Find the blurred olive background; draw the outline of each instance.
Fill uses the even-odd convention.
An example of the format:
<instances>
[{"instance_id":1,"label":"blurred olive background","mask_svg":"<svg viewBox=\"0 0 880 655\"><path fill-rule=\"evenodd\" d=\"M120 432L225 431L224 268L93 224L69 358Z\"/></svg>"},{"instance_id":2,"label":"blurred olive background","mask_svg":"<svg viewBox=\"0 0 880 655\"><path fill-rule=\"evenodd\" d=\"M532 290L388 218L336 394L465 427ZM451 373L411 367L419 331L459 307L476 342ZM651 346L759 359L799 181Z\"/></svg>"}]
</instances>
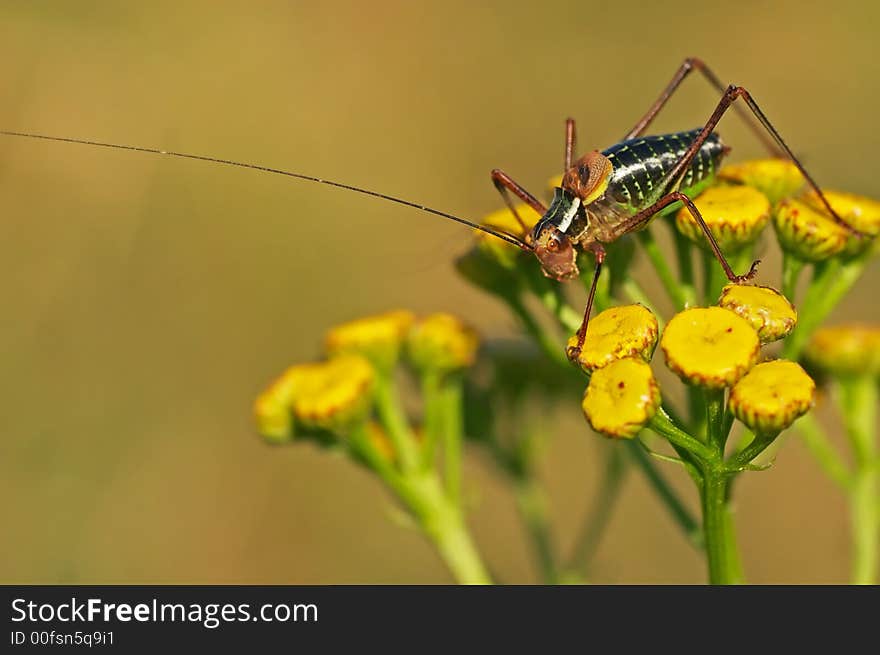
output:
<instances>
[{"instance_id":1,"label":"blurred olive background","mask_svg":"<svg viewBox=\"0 0 880 655\"><path fill-rule=\"evenodd\" d=\"M454 311L491 336L514 334L515 325L499 304L457 279L451 263L468 245L469 233L456 225L377 201L273 176L194 162L71 145L5 138L0 143L0 289L5 317L0 325L1 448L0 505L5 532L0 581L25 583L436 583L450 578L421 536L389 521L390 503L376 481L344 460L309 448L266 448L250 427L250 403L258 390L289 363L314 358L326 327L360 315L395 308ZM581 149L606 148L631 127L687 55L701 55L725 79L746 85L824 185L876 196L878 69L876 34L880 8L865 2L808 3L408 2L5 2L0 5L0 127L161 147L262 163L348 181L476 218L500 205L487 173L496 165L539 192L561 166L564 117L578 118ZM762 583L846 581L848 566L847 519L841 496L792 435L769 473L748 475L738 487L738 520L748 579ZM598 554L592 577L599 582L702 583L704 566L636 475L632 475ZM600 450L610 444L591 433L574 407L546 419L552 433L542 465L562 546L569 546L598 480ZM533 581L524 541L506 487L479 455L470 456L467 469L474 533L490 566L507 582ZM657 132L695 127L710 114L717 95L694 77L657 122ZM836 318L877 320L875 264ZM732 116L718 128L739 158L762 154L749 132ZM778 262L770 239L762 281L779 281ZM673 465L660 465L693 502L691 486Z\"/></svg>"}]
</instances>

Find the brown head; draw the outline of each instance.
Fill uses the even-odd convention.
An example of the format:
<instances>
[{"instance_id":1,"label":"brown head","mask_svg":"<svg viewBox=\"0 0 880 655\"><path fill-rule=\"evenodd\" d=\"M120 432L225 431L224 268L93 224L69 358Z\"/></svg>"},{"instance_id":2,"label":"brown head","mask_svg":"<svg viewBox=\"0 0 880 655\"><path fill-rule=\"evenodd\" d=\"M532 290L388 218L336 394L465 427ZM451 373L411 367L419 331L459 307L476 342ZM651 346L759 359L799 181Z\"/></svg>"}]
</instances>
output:
<instances>
[{"instance_id":1,"label":"brown head","mask_svg":"<svg viewBox=\"0 0 880 655\"><path fill-rule=\"evenodd\" d=\"M579 272L576 262L576 252L569 238L554 225L549 223L544 227L535 231L533 238L534 252L540 262L544 275L559 281L565 281L575 278Z\"/></svg>"}]
</instances>

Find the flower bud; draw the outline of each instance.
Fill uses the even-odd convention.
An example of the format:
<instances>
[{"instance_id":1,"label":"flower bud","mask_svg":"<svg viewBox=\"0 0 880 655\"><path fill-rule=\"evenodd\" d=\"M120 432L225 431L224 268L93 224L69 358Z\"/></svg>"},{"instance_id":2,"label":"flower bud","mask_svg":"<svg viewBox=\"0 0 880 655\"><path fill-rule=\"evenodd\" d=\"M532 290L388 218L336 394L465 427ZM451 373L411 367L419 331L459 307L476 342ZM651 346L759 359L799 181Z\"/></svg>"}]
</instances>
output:
<instances>
[{"instance_id":1,"label":"flower bud","mask_svg":"<svg viewBox=\"0 0 880 655\"><path fill-rule=\"evenodd\" d=\"M802 260L814 262L828 259L842 252L848 244L851 233L826 214L817 210L802 200L788 199L779 203L774 210L774 224L779 242L782 249L795 255Z\"/></svg>"},{"instance_id":2,"label":"flower bud","mask_svg":"<svg viewBox=\"0 0 880 655\"><path fill-rule=\"evenodd\" d=\"M732 385L754 366L759 356L760 344L757 332L746 320L730 311L717 307L687 309L674 316L667 325L660 342L668 367L687 383L714 389L720 389Z\"/></svg>"},{"instance_id":3,"label":"flower bud","mask_svg":"<svg viewBox=\"0 0 880 655\"><path fill-rule=\"evenodd\" d=\"M718 305L735 313L748 321L757 332L762 345L776 341L788 335L795 327L797 320L797 312L790 302L779 292L769 287L733 284L728 284L723 290Z\"/></svg>"},{"instance_id":4,"label":"flower bud","mask_svg":"<svg viewBox=\"0 0 880 655\"><path fill-rule=\"evenodd\" d=\"M302 379L308 375L307 371L311 365L294 365L289 368L275 381L256 398L253 409L257 432L271 443L283 443L292 440L294 436L294 428L291 407L292 398L301 384Z\"/></svg>"},{"instance_id":5,"label":"flower bud","mask_svg":"<svg viewBox=\"0 0 880 655\"><path fill-rule=\"evenodd\" d=\"M799 417L806 413L814 404L815 383L797 363L785 360L777 360L758 364L732 387L729 397L729 408L733 415L758 435L773 435L785 429Z\"/></svg>"},{"instance_id":6,"label":"flower bud","mask_svg":"<svg viewBox=\"0 0 880 655\"><path fill-rule=\"evenodd\" d=\"M851 324L822 328L816 331L804 352L806 360L820 370L839 377L851 377L865 375L875 377L880 376L880 326Z\"/></svg>"},{"instance_id":7,"label":"flower bud","mask_svg":"<svg viewBox=\"0 0 880 655\"><path fill-rule=\"evenodd\" d=\"M618 438L634 438L647 422L651 420L660 404L661 398L659 386L649 365L640 358L626 358L615 360L592 374L590 381L583 398L582 407L586 418L594 430L609 437Z\"/></svg>"},{"instance_id":8,"label":"flower bud","mask_svg":"<svg viewBox=\"0 0 880 655\"><path fill-rule=\"evenodd\" d=\"M864 236L859 236L849 233L845 253L851 255L857 254L872 246L880 232L880 202L858 195L840 192L823 190L823 193L831 206L842 220ZM803 195L802 200L817 211L827 215L827 210L818 195L813 189Z\"/></svg>"},{"instance_id":9,"label":"flower bud","mask_svg":"<svg viewBox=\"0 0 880 655\"><path fill-rule=\"evenodd\" d=\"M755 241L769 221L770 215L770 203L760 191L748 186L717 186L707 189L693 201L723 252L728 252L737 250ZM708 248L709 244L704 233L686 206L682 207L676 214L676 227L682 234L701 247Z\"/></svg>"},{"instance_id":10,"label":"flower bud","mask_svg":"<svg viewBox=\"0 0 880 655\"><path fill-rule=\"evenodd\" d=\"M292 398L293 415L297 423L308 429L324 430L343 436L356 424L366 421L372 406L375 377L374 370L368 360L359 355L342 355L325 362L309 366L305 371Z\"/></svg>"},{"instance_id":11,"label":"flower bud","mask_svg":"<svg viewBox=\"0 0 880 655\"><path fill-rule=\"evenodd\" d=\"M408 341L408 353L410 361L421 371L430 371L445 373L471 366L475 360L479 340L475 331L450 314L438 313L427 316L416 323L411 330Z\"/></svg>"},{"instance_id":12,"label":"flower bud","mask_svg":"<svg viewBox=\"0 0 880 655\"><path fill-rule=\"evenodd\" d=\"M754 160L723 166L719 171L718 176L719 180L747 185L756 189L765 195L771 204L775 204L781 200L792 196L803 187L805 180L794 163L787 159L775 158L771 159Z\"/></svg>"},{"instance_id":13,"label":"flower bud","mask_svg":"<svg viewBox=\"0 0 880 655\"><path fill-rule=\"evenodd\" d=\"M582 369L589 372L603 367L617 359L638 357L650 363L656 345L659 331L657 319L650 310L639 304L609 308L591 319L588 325L584 343L577 360ZM577 345L577 335L573 335L568 342L569 350Z\"/></svg>"},{"instance_id":14,"label":"flower bud","mask_svg":"<svg viewBox=\"0 0 880 655\"><path fill-rule=\"evenodd\" d=\"M389 371L398 361L401 348L407 333L415 319L411 312L399 310L378 315L361 318L333 327L325 336L325 350L330 357L345 354L361 354L369 360L381 371Z\"/></svg>"}]
</instances>

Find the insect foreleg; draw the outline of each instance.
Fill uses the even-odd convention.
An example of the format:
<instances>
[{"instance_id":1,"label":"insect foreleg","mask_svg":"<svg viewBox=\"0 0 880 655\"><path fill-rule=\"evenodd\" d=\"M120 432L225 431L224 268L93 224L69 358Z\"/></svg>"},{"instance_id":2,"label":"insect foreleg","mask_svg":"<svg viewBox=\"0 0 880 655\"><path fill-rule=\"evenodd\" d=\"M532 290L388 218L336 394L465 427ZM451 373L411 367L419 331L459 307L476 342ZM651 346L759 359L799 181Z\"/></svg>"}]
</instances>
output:
<instances>
[{"instance_id":1,"label":"insect foreleg","mask_svg":"<svg viewBox=\"0 0 880 655\"><path fill-rule=\"evenodd\" d=\"M505 173L498 169L493 169L491 176L494 185L501 195L505 203L521 226L524 234L528 236L530 228L519 215L507 192L511 192L532 208L540 215L546 214L546 207L525 189L517 183Z\"/></svg>"},{"instance_id":2,"label":"insect foreleg","mask_svg":"<svg viewBox=\"0 0 880 655\"><path fill-rule=\"evenodd\" d=\"M720 93L724 94L727 88L704 62L697 58L691 57L684 60L670 82L664 89L656 101L630 131L624 136L623 140L628 140L642 135L663 108L685 78L694 70L700 71L710 84ZM735 109L747 124L751 130L773 156L780 157L785 156L785 152L778 147L774 140L769 139L761 127L742 107L736 106Z\"/></svg>"},{"instance_id":3,"label":"insect foreleg","mask_svg":"<svg viewBox=\"0 0 880 655\"><path fill-rule=\"evenodd\" d=\"M567 353L568 358L572 361L576 361L583 347L585 341L587 328L602 268L606 253L603 247L597 243L591 248L596 260L596 266L588 297L582 322L576 334L577 338L576 345L568 348Z\"/></svg>"}]
</instances>

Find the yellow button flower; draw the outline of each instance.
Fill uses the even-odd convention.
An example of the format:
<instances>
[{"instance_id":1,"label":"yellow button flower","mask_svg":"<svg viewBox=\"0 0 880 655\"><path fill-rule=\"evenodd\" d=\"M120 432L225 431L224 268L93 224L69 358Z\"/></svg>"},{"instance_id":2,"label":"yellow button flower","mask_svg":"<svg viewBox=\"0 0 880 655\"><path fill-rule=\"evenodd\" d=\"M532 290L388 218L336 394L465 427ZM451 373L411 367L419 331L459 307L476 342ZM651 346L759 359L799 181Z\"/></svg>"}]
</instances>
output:
<instances>
[{"instance_id":1,"label":"yellow button flower","mask_svg":"<svg viewBox=\"0 0 880 655\"><path fill-rule=\"evenodd\" d=\"M308 428L325 430L342 435L354 424L366 420L372 405L373 391L375 384L375 375L373 367L364 357L357 355L343 355L322 363L311 365L300 379L292 401L293 415L297 422Z\"/></svg>"},{"instance_id":2,"label":"yellow button flower","mask_svg":"<svg viewBox=\"0 0 880 655\"><path fill-rule=\"evenodd\" d=\"M823 189L823 193L839 217L858 231L869 236L875 236L880 234L880 202L866 197L848 193L827 190ZM808 204L820 211L827 211L815 191L811 190L801 197Z\"/></svg>"},{"instance_id":3,"label":"yellow button flower","mask_svg":"<svg viewBox=\"0 0 880 655\"><path fill-rule=\"evenodd\" d=\"M609 437L620 438L633 438L654 415L661 401L660 389L649 365L641 359L635 358L617 359L593 373L583 398L582 407L586 418L594 430Z\"/></svg>"},{"instance_id":4,"label":"yellow button flower","mask_svg":"<svg viewBox=\"0 0 880 655\"><path fill-rule=\"evenodd\" d=\"M309 369L314 365L304 364L290 367L275 381L256 398L253 409L257 432L269 442L282 443L291 440L294 435L293 419L291 413L291 404L293 396L301 385L302 380L309 375Z\"/></svg>"},{"instance_id":5,"label":"yellow button flower","mask_svg":"<svg viewBox=\"0 0 880 655\"><path fill-rule=\"evenodd\" d=\"M723 251L734 251L755 241L769 221L771 205L764 194L750 186L716 186L708 189L697 197L694 202L710 230ZM676 226L680 232L693 242L705 248L709 247L707 239L699 226L687 208L683 207L676 214Z\"/></svg>"},{"instance_id":6,"label":"yellow button flower","mask_svg":"<svg viewBox=\"0 0 880 655\"><path fill-rule=\"evenodd\" d=\"M821 261L832 257L842 252L848 243L851 233L837 223L825 213L817 210L802 200L789 199L783 201L776 206L774 214L774 224L781 248L807 261Z\"/></svg>"},{"instance_id":7,"label":"yellow button flower","mask_svg":"<svg viewBox=\"0 0 880 655\"><path fill-rule=\"evenodd\" d=\"M350 353L363 355L381 370L386 371L391 369L397 362L401 348L407 333L415 320L414 315L407 311L399 310L362 318L332 328L325 336L325 350L330 357Z\"/></svg>"},{"instance_id":8,"label":"yellow button flower","mask_svg":"<svg viewBox=\"0 0 880 655\"><path fill-rule=\"evenodd\" d=\"M590 320L582 349L577 360L582 369L586 371L593 371L606 365L615 360L630 357L637 357L650 362L656 345L659 331L657 319L650 310L638 304L607 309ZM568 342L569 350L577 345L577 336L573 335Z\"/></svg>"},{"instance_id":9,"label":"yellow button flower","mask_svg":"<svg viewBox=\"0 0 880 655\"><path fill-rule=\"evenodd\" d=\"M767 197L772 205L783 199L792 196L803 187L805 181L797 168L790 160L777 158L772 159L752 160L740 163L723 166L718 173L718 179L725 181L748 185L760 191Z\"/></svg>"},{"instance_id":10,"label":"yellow button flower","mask_svg":"<svg viewBox=\"0 0 880 655\"><path fill-rule=\"evenodd\" d=\"M797 312L790 302L779 292L769 287L731 284L723 289L718 305L723 308L732 311L748 321L757 332L761 343L766 344L780 339L788 335L797 323Z\"/></svg>"},{"instance_id":11,"label":"yellow button flower","mask_svg":"<svg viewBox=\"0 0 880 655\"><path fill-rule=\"evenodd\" d=\"M818 368L838 376L856 376L861 375L876 376L880 375L880 326L872 325L851 324L823 328L816 331L805 351L805 358Z\"/></svg>"},{"instance_id":12,"label":"yellow button flower","mask_svg":"<svg viewBox=\"0 0 880 655\"><path fill-rule=\"evenodd\" d=\"M688 309L674 316L667 325L660 342L668 367L687 383L718 389L733 385L740 378L756 363L759 355L760 343L757 332L746 320L730 311L717 307Z\"/></svg>"},{"instance_id":13,"label":"yellow button flower","mask_svg":"<svg viewBox=\"0 0 880 655\"><path fill-rule=\"evenodd\" d=\"M431 370L443 373L467 367L473 364L479 343L478 337L475 331L463 323L455 316L444 313L434 313L415 323L410 333L408 343L409 358L418 369L425 371Z\"/></svg>"},{"instance_id":14,"label":"yellow button flower","mask_svg":"<svg viewBox=\"0 0 880 655\"><path fill-rule=\"evenodd\" d=\"M756 433L764 435L773 435L783 430L812 407L814 401L815 383L797 363L785 360L778 360L758 364L730 389L729 408L734 416Z\"/></svg>"},{"instance_id":15,"label":"yellow button flower","mask_svg":"<svg viewBox=\"0 0 880 655\"><path fill-rule=\"evenodd\" d=\"M475 231L478 250L488 255L507 268L515 266L522 250L516 246L481 231ZM483 225L497 229L525 240L527 236L511 211L506 207L490 214L481 221ZM534 209L523 203L515 204L516 211L529 228L533 227L539 218Z\"/></svg>"}]
</instances>

